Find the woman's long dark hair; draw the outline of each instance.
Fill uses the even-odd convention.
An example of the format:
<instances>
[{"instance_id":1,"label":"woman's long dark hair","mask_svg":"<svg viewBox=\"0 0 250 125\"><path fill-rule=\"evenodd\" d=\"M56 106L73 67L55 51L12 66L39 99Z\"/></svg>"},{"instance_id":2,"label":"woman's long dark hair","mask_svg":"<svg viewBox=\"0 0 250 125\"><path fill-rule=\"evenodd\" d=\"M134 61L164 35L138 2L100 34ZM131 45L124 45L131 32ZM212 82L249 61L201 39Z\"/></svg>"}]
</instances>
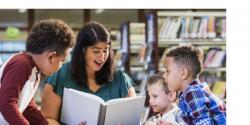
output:
<instances>
[{"instance_id":1,"label":"woman's long dark hair","mask_svg":"<svg viewBox=\"0 0 250 125\"><path fill-rule=\"evenodd\" d=\"M88 81L87 82L88 79L86 67L86 62L85 57L87 48L94 45L99 42L104 42L109 44L110 45L109 54L107 60L101 69L95 73L95 79L97 84L100 85L107 83L112 79L114 67L113 66L113 51L111 47L111 44L110 35L106 28L103 25L96 22L91 22L82 27L78 34L75 47L74 48L72 55L71 64L71 73L72 77L77 84L81 86L83 85L87 85Z\"/></svg>"}]
</instances>

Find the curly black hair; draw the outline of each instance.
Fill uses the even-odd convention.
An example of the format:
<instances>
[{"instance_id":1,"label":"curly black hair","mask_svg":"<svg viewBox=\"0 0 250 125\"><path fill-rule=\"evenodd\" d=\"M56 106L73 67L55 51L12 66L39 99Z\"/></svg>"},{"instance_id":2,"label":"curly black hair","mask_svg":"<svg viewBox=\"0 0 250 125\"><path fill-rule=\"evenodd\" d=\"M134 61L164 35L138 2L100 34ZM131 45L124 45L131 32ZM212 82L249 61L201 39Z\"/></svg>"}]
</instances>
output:
<instances>
[{"instance_id":1,"label":"curly black hair","mask_svg":"<svg viewBox=\"0 0 250 125\"><path fill-rule=\"evenodd\" d=\"M27 39L26 46L26 51L36 54L40 54L46 51L54 51L59 55L63 54L66 48L70 48L74 46L75 42L75 36L73 31L66 23L61 20L51 19L47 20L43 20L36 23L32 28Z\"/></svg>"},{"instance_id":2,"label":"curly black hair","mask_svg":"<svg viewBox=\"0 0 250 125\"><path fill-rule=\"evenodd\" d=\"M196 78L198 74L202 71L203 65L203 52L197 48L191 45L182 45L184 46L179 46L171 48L169 52L165 55L168 57L173 57L175 62L178 64L185 64L183 65L188 66L191 71L192 77L195 78Z\"/></svg>"}]
</instances>

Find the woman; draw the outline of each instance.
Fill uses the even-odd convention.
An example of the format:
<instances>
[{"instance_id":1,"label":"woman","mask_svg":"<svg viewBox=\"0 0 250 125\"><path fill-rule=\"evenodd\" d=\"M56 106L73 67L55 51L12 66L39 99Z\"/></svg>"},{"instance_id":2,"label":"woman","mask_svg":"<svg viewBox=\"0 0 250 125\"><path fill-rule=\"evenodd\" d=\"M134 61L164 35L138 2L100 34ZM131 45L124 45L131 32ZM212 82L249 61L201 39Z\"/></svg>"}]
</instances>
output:
<instances>
[{"instance_id":1,"label":"woman","mask_svg":"<svg viewBox=\"0 0 250 125\"><path fill-rule=\"evenodd\" d=\"M95 22L93 22L84 26L80 31L77 37L77 42L72 54L72 57L70 62L64 64L60 70L47 79L43 94L42 101L42 111L45 117L51 122L55 122L59 121L60 114L64 87L73 89L93 94L98 96L107 101L111 99L126 97L136 96L135 90L132 85L133 83L129 76L120 70L113 67L113 55L111 45L110 35L107 30L104 26Z\"/></svg>"}]
</instances>

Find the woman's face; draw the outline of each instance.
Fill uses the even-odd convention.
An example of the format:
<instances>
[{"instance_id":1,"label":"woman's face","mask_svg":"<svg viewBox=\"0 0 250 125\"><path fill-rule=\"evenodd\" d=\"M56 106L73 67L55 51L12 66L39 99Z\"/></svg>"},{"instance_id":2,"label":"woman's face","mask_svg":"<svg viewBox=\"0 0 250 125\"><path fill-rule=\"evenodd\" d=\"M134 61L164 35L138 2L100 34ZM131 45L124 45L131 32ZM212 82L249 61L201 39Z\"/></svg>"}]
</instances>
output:
<instances>
[{"instance_id":1,"label":"woman's face","mask_svg":"<svg viewBox=\"0 0 250 125\"><path fill-rule=\"evenodd\" d=\"M86 65L87 63L87 69L88 69L95 72L100 70L107 60L109 55L109 51L110 47L108 43L104 42L97 42L95 45L88 47L85 55Z\"/></svg>"}]
</instances>

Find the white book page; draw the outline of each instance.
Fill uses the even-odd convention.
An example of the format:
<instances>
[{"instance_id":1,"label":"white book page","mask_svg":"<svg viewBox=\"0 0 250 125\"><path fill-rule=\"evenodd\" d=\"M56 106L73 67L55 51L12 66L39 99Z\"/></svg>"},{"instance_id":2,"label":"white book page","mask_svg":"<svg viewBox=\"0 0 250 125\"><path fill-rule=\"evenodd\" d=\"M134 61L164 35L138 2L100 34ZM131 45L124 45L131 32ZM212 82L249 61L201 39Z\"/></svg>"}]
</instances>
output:
<instances>
[{"instance_id":1,"label":"white book page","mask_svg":"<svg viewBox=\"0 0 250 125\"><path fill-rule=\"evenodd\" d=\"M62 107L61 118L61 122L66 123L70 125L77 125L82 121L88 121L86 122L90 125L97 125L99 116L99 112L101 104L104 102L102 99L94 95L86 93L71 89L64 88L64 93Z\"/></svg>"},{"instance_id":2,"label":"white book page","mask_svg":"<svg viewBox=\"0 0 250 125\"><path fill-rule=\"evenodd\" d=\"M104 105L105 103L105 101L101 98L93 94L88 93L79 91L77 90L72 89L68 89L68 90L79 94L88 98L96 101ZM66 87L66 89L67 89L67 88Z\"/></svg>"},{"instance_id":3,"label":"white book page","mask_svg":"<svg viewBox=\"0 0 250 125\"><path fill-rule=\"evenodd\" d=\"M116 100L112 100L107 103L106 113L104 125L117 125L121 124L126 125L138 125L140 124L140 120L143 114L145 98L146 97L140 96L136 97L124 98Z\"/></svg>"},{"instance_id":4,"label":"white book page","mask_svg":"<svg viewBox=\"0 0 250 125\"><path fill-rule=\"evenodd\" d=\"M138 96L134 97L130 97L122 98L112 99L106 102L106 105L117 103L121 102L125 102L131 100L137 99L138 98L142 98L142 96Z\"/></svg>"}]
</instances>

